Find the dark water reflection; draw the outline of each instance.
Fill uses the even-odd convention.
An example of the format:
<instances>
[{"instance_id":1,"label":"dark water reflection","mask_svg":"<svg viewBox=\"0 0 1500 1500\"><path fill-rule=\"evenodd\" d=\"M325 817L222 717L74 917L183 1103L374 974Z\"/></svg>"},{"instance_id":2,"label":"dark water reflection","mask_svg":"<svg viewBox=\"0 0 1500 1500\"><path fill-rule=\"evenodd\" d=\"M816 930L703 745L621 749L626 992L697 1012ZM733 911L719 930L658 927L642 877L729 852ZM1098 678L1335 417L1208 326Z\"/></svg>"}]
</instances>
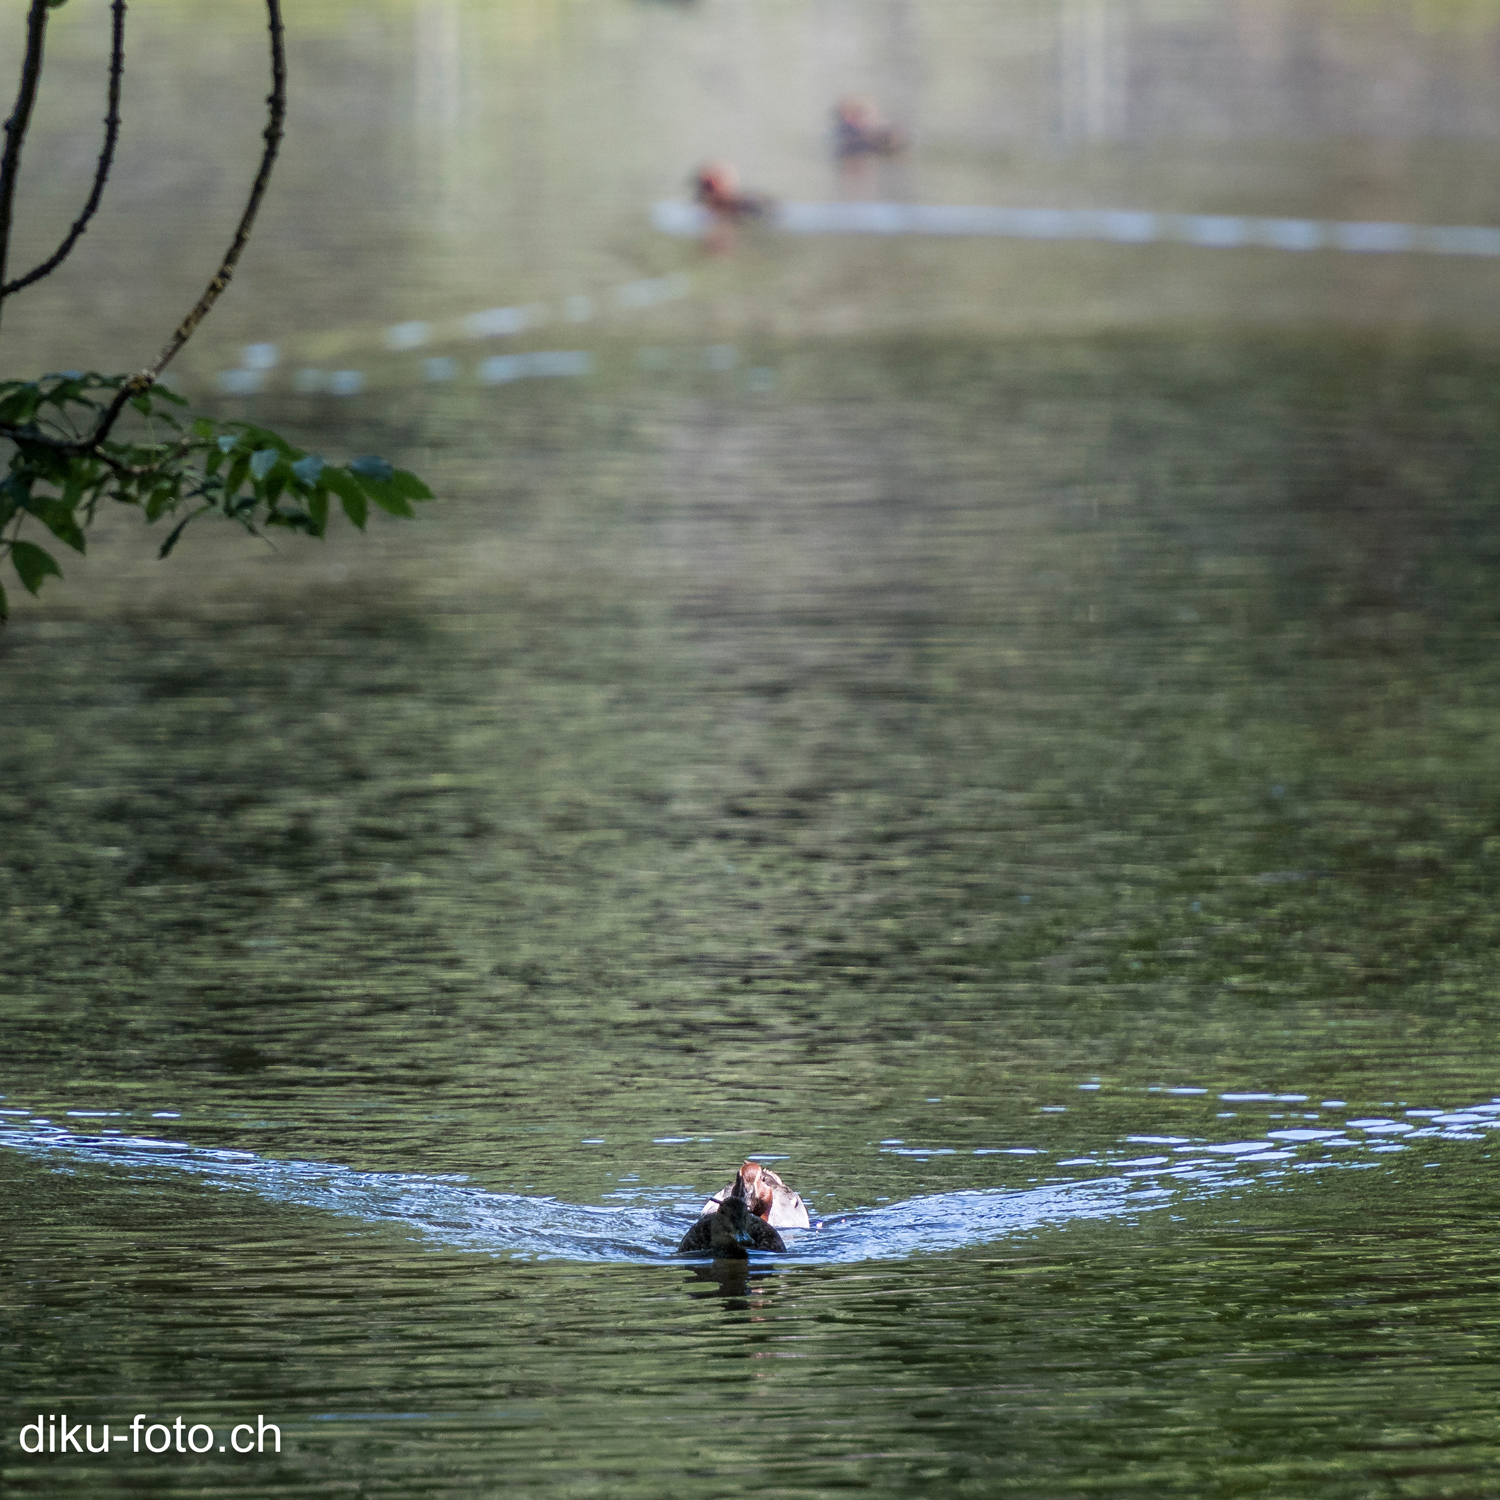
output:
<instances>
[{"instance_id":1,"label":"dark water reflection","mask_svg":"<svg viewBox=\"0 0 1500 1500\"><path fill-rule=\"evenodd\" d=\"M1491 1494L1498 1465L1494 1203L1496 863L1500 850L1494 301L1487 265L1159 247L871 244L745 236L734 258L652 235L647 210L713 142L782 193L830 198L825 95L858 85L916 132L917 149L868 191L908 199L1492 224L1491 15L1485 8L1041 6L948 31L911 7L787 6L757 31L704 4L506 8L316 8L304 43L324 64L280 204L186 384L200 390L254 338L283 347L265 395L221 410L271 419L328 454L380 450L427 473L446 498L419 523L272 552L204 531L165 569L121 526L0 634L0 1343L0 1482L12 1494L828 1494L1446 1496ZM186 154L123 163L135 207L107 226L168 281L218 244L219 176L173 218L154 195L192 154L189 124L257 40L205 6L218 50L139 106ZM751 1152L775 1162L823 1222L783 1260L730 1271L664 1257L705 1192ZM132 362L179 300L152 305L91 262L7 318L7 361L82 327L68 359ZM24 1455L17 1434L37 1414L282 1425L280 1458ZM485 386L477 360L586 348L588 376ZM568 322L566 297L682 274L691 294ZM473 340L454 319L537 301L552 323ZM297 362L366 371L359 398L295 395ZM382 330L411 317L451 321L418 353L394 350ZM780 66L786 99L772 111L746 82ZM55 117L39 140L60 164L73 148ZM458 379L417 380L424 357L454 359Z\"/></svg>"}]
</instances>

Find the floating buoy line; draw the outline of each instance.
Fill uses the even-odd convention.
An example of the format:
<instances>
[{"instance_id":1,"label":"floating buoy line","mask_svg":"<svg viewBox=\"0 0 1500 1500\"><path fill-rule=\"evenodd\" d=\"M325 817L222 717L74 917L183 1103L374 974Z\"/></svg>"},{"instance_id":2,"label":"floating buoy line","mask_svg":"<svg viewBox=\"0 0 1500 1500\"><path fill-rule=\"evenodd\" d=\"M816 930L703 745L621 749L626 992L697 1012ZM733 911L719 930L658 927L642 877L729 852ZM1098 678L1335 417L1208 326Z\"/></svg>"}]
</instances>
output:
<instances>
[{"instance_id":1,"label":"floating buoy line","mask_svg":"<svg viewBox=\"0 0 1500 1500\"><path fill-rule=\"evenodd\" d=\"M587 376L596 369L593 352L574 348L485 356L471 362L452 355L421 354L433 346L522 335L553 322L554 310L547 303L493 307L446 319L414 319L391 324L380 333L384 353L414 356L403 372L403 384L452 382L468 376L488 386L528 379ZM269 389L278 370L288 368L290 389L298 395L356 396L371 388L370 374L362 368L328 368L287 360L287 351L273 341L245 345L237 368L221 370L213 377L216 390L224 396L253 396ZM617 285L602 298L578 293L562 299L559 310L564 321L578 326L593 319L603 305L621 313L639 312L688 296L694 283L690 273L680 271Z\"/></svg>"},{"instance_id":2,"label":"floating buoy line","mask_svg":"<svg viewBox=\"0 0 1500 1500\"><path fill-rule=\"evenodd\" d=\"M1197 248L1483 258L1500 258L1500 228L1474 225L1428 225L1396 221L1342 221L1260 216L1187 214L1125 209L1074 209L866 202L787 202L772 205L765 221L771 229L790 235L857 235L1093 242L1130 246L1171 244ZM502 385L524 380L587 377L597 369L592 350L564 348L465 359L451 354L422 354L431 347L523 335L554 322L554 307L541 302L487 308L449 319L411 319L388 325L380 335L384 353L413 356L401 369L400 384L441 384L470 379L482 385ZM354 397L373 387L369 372L358 367L328 368L287 360L281 346L268 342L244 346L239 366L216 373L214 385L221 396L252 396L267 390L282 367L288 369L290 391L303 396ZM622 314L643 311L692 295L694 277L682 270L616 285L602 296L577 293L562 298L555 311L568 325L588 324L604 306ZM656 231L675 238L702 239L714 225L713 212L695 203L667 199L652 206L651 221ZM702 351L701 368L726 372L739 364L739 352L733 345L711 345ZM636 353L643 370L662 370L672 362L668 351L650 345ZM751 390L774 386L774 371L754 368L746 373Z\"/></svg>"}]
</instances>

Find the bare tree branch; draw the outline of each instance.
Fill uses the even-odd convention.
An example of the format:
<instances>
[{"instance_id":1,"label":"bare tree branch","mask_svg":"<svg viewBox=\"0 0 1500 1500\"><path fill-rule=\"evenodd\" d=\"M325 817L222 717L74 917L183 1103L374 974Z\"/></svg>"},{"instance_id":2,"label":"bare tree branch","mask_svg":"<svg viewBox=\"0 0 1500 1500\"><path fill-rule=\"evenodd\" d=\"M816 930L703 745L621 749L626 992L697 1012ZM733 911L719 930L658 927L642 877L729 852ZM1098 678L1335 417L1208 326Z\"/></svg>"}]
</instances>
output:
<instances>
[{"instance_id":1,"label":"bare tree branch","mask_svg":"<svg viewBox=\"0 0 1500 1500\"><path fill-rule=\"evenodd\" d=\"M153 362L122 387L103 416L92 441L103 442L129 399L148 389L185 344L229 284L238 261L248 239L268 183L284 132L286 105L286 78L284 36L280 0L267 0L273 89L267 97L268 123L263 135L266 142L259 168L237 230L215 276Z\"/></svg>"},{"instance_id":2,"label":"bare tree branch","mask_svg":"<svg viewBox=\"0 0 1500 1500\"><path fill-rule=\"evenodd\" d=\"M48 16L48 0L32 0L28 14L26 50L16 105L4 125L5 147L0 159L0 281L3 281L12 223L14 195L23 143L28 128L42 69L44 37Z\"/></svg>"},{"instance_id":3,"label":"bare tree branch","mask_svg":"<svg viewBox=\"0 0 1500 1500\"><path fill-rule=\"evenodd\" d=\"M27 274L0 288L1 299L47 276L65 260L97 211L112 164L120 127L119 107L123 66L124 27L126 7L125 0L112 0L113 19L107 114L105 118L105 137L96 168L92 190L83 210L54 254Z\"/></svg>"}]
</instances>

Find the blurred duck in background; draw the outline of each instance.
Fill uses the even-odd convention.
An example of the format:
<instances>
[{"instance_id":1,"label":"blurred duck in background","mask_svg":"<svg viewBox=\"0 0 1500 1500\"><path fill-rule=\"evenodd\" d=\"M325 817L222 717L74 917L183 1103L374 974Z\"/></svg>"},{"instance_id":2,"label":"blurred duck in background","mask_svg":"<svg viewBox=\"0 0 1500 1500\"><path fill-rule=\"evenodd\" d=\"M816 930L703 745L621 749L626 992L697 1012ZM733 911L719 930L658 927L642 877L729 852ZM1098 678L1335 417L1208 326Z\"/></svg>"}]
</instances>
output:
<instances>
[{"instance_id":1,"label":"blurred duck in background","mask_svg":"<svg viewBox=\"0 0 1500 1500\"><path fill-rule=\"evenodd\" d=\"M854 96L845 96L838 101L834 113L834 143L836 155L843 160L874 156L893 156L904 150L906 143L902 134L895 128L882 123L877 112L867 100Z\"/></svg>"},{"instance_id":2,"label":"blurred duck in background","mask_svg":"<svg viewBox=\"0 0 1500 1500\"><path fill-rule=\"evenodd\" d=\"M724 162L709 162L699 168L694 179L696 201L715 215L733 220L763 215L770 205L770 200L761 195L746 193L741 189L737 170L731 164Z\"/></svg>"},{"instance_id":3,"label":"blurred duck in background","mask_svg":"<svg viewBox=\"0 0 1500 1500\"><path fill-rule=\"evenodd\" d=\"M695 201L712 215L704 240L705 249L714 254L730 254L735 246L735 227L740 220L764 216L771 206L771 200L765 196L742 191L736 169L727 162L709 162L698 169L693 180Z\"/></svg>"}]
</instances>

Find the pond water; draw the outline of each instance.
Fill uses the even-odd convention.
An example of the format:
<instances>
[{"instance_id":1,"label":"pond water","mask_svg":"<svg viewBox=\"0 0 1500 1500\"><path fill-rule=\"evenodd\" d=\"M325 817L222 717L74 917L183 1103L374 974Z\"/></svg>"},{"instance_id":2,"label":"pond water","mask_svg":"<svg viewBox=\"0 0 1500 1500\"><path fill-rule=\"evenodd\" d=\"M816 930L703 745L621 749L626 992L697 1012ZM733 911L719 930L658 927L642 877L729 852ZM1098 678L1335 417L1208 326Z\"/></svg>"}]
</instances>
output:
<instances>
[{"instance_id":1,"label":"pond water","mask_svg":"<svg viewBox=\"0 0 1500 1500\"><path fill-rule=\"evenodd\" d=\"M1492 227L1498 14L1480 5L778 5L607 1L312 6L294 22L294 143L243 274L181 364L183 391L222 415L268 421L331 456L378 450L423 472L443 497L418 520L276 549L205 529L159 566L151 534L116 520L0 633L0 1488L18 1495L890 1495L1479 1496L1500 1473L1496 888L1500 881L1500 377L1494 261L1473 256L743 231L722 255L652 228L652 209L713 153L790 202L897 202ZM66 273L6 305L5 369L139 362L198 289L253 151L259 41L246 11L158 2L131 8L143 35L117 199ZM805 1196L816 1227L740 1267L670 1255L703 1199L755 1155ZM54 97L39 124L26 234L43 247L95 128ZM842 177L828 160L828 106L862 90L913 135L907 155ZM88 97L100 7L59 10L52 64L72 99ZM111 1452L30 1452L63 1416ZM153 1451L178 1418L206 1452Z\"/></svg>"}]
</instances>

